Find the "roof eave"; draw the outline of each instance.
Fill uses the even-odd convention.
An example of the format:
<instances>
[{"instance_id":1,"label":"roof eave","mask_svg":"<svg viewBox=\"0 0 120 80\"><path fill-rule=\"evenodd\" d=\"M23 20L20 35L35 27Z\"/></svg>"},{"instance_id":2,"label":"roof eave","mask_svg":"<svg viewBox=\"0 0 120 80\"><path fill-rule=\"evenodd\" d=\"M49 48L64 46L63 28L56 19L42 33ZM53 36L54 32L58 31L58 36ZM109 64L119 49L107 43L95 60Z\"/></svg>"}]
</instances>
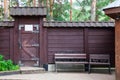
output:
<instances>
[{"instance_id":1,"label":"roof eave","mask_svg":"<svg viewBox=\"0 0 120 80\"><path fill-rule=\"evenodd\" d=\"M45 21L43 25L43 27L49 27L47 28L54 27L58 27L56 28L61 27L71 27L69 28L73 27L71 28L75 27L73 28L78 27L92 27L90 28L95 27L101 27L99 28L104 27L114 27L114 22L71 22L67 21L69 22L65 22L51 21ZM56 24L57 24L57 25L56 26ZM109 24L110 24L110 25L109 26Z\"/></svg>"},{"instance_id":2,"label":"roof eave","mask_svg":"<svg viewBox=\"0 0 120 80\"><path fill-rule=\"evenodd\" d=\"M0 27L10 28L14 27L14 21L0 21Z\"/></svg>"},{"instance_id":3,"label":"roof eave","mask_svg":"<svg viewBox=\"0 0 120 80\"><path fill-rule=\"evenodd\" d=\"M19 16L43 16L43 17L47 15L47 9L44 7L11 7L10 10L10 14L12 17Z\"/></svg>"},{"instance_id":4,"label":"roof eave","mask_svg":"<svg viewBox=\"0 0 120 80\"><path fill-rule=\"evenodd\" d=\"M114 19L118 19L120 16L120 7L113 7L115 8L111 8L103 9L105 13L105 14Z\"/></svg>"}]
</instances>

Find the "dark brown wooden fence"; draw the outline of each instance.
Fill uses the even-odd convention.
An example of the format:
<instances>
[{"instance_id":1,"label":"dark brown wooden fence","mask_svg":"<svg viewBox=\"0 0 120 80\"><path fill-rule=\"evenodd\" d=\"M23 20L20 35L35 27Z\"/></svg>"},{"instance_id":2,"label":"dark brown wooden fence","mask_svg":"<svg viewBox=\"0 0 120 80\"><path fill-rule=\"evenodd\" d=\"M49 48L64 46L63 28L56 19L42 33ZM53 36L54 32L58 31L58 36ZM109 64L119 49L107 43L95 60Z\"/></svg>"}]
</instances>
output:
<instances>
[{"instance_id":1,"label":"dark brown wooden fence","mask_svg":"<svg viewBox=\"0 0 120 80\"><path fill-rule=\"evenodd\" d=\"M61 52L69 51L76 52L82 52L80 53L84 52L84 39L83 35L84 37L83 31L84 33L83 29L84 30L83 28L73 28L75 29L71 28L48 28L48 61L49 63L53 63L54 59L53 57L54 53Z\"/></svg>"},{"instance_id":2,"label":"dark brown wooden fence","mask_svg":"<svg viewBox=\"0 0 120 80\"><path fill-rule=\"evenodd\" d=\"M54 63L54 54L58 52L66 52L77 53L75 52L84 53L88 53L86 54L94 53L98 53L111 54L112 57L111 58L112 65L116 64L115 63L115 50L114 29L113 25L110 25L114 23L107 22L103 24L104 23L92 22L93 23L87 22L76 23L74 22L70 22L70 24L66 22L62 23L54 23L54 24L50 22L49 24L46 24L45 21L41 29L40 27L39 39L40 43L39 41L40 48L39 46L39 53L40 57L37 58L41 58L40 63L44 64L49 63ZM15 39L19 37L20 36L15 36L19 34L19 33L18 27L14 25L14 22L11 23L13 24L7 24L10 22L6 22L2 24L0 24L0 54L4 55L6 59L13 59L16 63L18 59L17 59L21 53L19 51L19 42L18 40L20 39ZM19 23L24 23L20 21L19 21ZM28 23L30 21L28 20L27 20ZM30 20L32 23L33 21ZM18 23L15 24L19 25ZM39 24L42 25L42 24L43 23ZM58 24L60 25L55 25ZM18 47L14 47L17 46L18 46ZM15 33L17 34L14 34Z\"/></svg>"},{"instance_id":3,"label":"dark brown wooden fence","mask_svg":"<svg viewBox=\"0 0 120 80\"><path fill-rule=\"evenodd\" d=\"M88 53L102 53L107 54L105 53L110 53L112 57L111 60L114 65L115 46L114 48L114 28L88 28L84 27L86 28L48 28L48 53L47 51L48 55L48 63L54 63L54 53L60 52L64 52L66 51L73 52L86 53L90 54Z\"/></svg>"},{"instance_id":4,"label":"dark brown wooden fence","mask_svg":"<svg viewBox=\"0 0 120 80\"><path fill-rule=\"evenodd\" d=\"M88 29L88 53L99 53L97 54L102 53L107 54L105 53L110 54L111 54L111 60L112 64L115 64L115 45L114 41L115 43L114 35L115 37L114 32L114 28L92 28Z\"/></svg>"},{"instance_id":5,"label":"dark brown wooden fence","mask_svg":"<svg viewBox=\"0 0 120 80\"><path fill-rule=\"evenodd\" d=\"M12 31L13 33L12 29L13 30L12 28L0 28L0 54L2 54L5 58L6 59L11 59L9 58L13 59L13 36Z\"/></svg>"},{"instance_id":6,"label":"dark brown wooden fence","mask_svg":"<svg viewBox=\"0 0 120 80\"><path fill-rule=\"evenodd\" d=\"M10 14L14 19L16 21L12 22L0 22L0 26L4 28L0 30L1 35L0 38L1 42L0 47L1 54L5 55L6 59L13 59L15 63L21 63L22 58L21 54L24 53L19 49L21 49L20 46L23 45L20 41L21 38L19 34L20 29L20 25L38 25L38 27L37 31L39 32L38 35L38 43L36 44L30 44L29 46L38 48L37 53L38 51L37 62L40 65L38 66L45 64L54 63L54 54L57 52L70 52L75 53L73 52L86 53L88 54L93 53L98 53L111 54L111 61L114 66L115 60L115 50L114 43L115 45L114 36L114 22L90 22L92 21L84 22L67 22L61 21L63 22L55 21L43 21L43 18L46 18L47 12L46 13L46 8L42 7L36 7L38 8L31 7L27 8L25 7L19 8L21 7L12 7L14 8L10 8ZM29 48L29 55L31 52L34 56L36 53L36 52ZM31 56L30 60L34 60L36 58L33 56ZM30 33L34 33L33 29ZM29 65L29 61L27 60L26 64L28 63ZM25 60L27 57L26 55L26 57L24 56ZM29 27L31 26L27 26L27 28ZM27 52L27 50L25 47L24 50L25 48Z\"/></svg>"}]
</instances>

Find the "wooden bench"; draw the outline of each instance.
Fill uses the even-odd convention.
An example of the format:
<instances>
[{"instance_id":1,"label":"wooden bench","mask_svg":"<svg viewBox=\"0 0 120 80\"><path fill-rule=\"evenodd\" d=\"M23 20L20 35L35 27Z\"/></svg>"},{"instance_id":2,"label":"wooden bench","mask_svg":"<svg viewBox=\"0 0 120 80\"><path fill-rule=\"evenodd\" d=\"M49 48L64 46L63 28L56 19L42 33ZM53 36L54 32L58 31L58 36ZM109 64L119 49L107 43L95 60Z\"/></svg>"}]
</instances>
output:
<instances>
[{"instance_id":1,"label":"wooden bench","mask_svg":"<svg viewBox=\"0 0 120 80\"><path fill-rule=\"evenodd\" d=\"M60 64L88 64L86 53L55 53L54 57L55 59L55 63L56 73L57 71L57 65Z\"/></svg>"},{"instance_id":2,"label":"wooden bench","mask_svg":"<svg viewBox=\"0 0 120 80\"><path fill-rule=\"evenodd\" d=\"M110 55L108 54L89 54L89 74L91 71L91 65L104 65L108 67L109 73L111 73L111 68L110 59Z\"/></svg>"}]
</instances>

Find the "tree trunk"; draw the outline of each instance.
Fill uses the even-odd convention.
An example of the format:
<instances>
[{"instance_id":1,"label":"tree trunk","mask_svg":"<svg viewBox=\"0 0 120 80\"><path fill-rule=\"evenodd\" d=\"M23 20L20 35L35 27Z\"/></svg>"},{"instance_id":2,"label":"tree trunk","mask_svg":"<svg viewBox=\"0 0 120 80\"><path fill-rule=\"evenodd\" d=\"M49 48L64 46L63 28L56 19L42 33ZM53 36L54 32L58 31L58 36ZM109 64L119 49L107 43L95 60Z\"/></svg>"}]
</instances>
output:
<instances>
[{"instance_id":1,"label":"tree trunk","mask_svg":"<svg viewBox=\"0 0 120 80\"><path fill-rule=\"evenodd\" d=\"M49 8L49 0L46 0L46 7Z\"/></svg>"},{"instance_id":2,"label":"tree trunk","mask_svg":"<svg viewBox=\"0 0 120 80\"><path fill-rule=\"evenodd\" d=\"M44 6L45 1L46 3L46 5L48 0L44 1L46 0L38 0L38 4L40 7Z\"/></svg>"},{"instance_id":3,"label":"tree trunk","mask_svg":"<svg viewBox=\"0 0 120 80\"><path fill-rule=\"evenodd\" d=\"M49 0L50 6L50 20L53 20L53 6L54 0Z\"/></svg>"},{"instance_id":4,"label":"tree trunk","mask_svg":"<svg viewBox=\"0 0 120 80\"><path fill-rule=\"evenodd\" d=\"M36 7L36 0L33 0L33 6Z\"/></svg>"},{"instance_id":5,"label":"tree trunk","mask_svg":"<svg viewBox=\"0 0 120 80\"><path fill-rule=\"evenodd\" d=\"M95 21L96 19L96 4L97 0L92 0L91 9L91 21Z\"/></svg>"},{"instance_id":6,"label":"tree trunk","mask_svg":"<svg viewBox=\"0 0 120 80\"><path fill-rule=\"evenodd\" d=\"M46 2L43 0L41 0L41 4L43 5L40 6L45 6L44 3Z\"/></svg>"},{"instance_id":7,"label":"tree trunk","mask_svg":"<svg viewBox=\"0 0 120 80\"><path fill-rule=\"evenodd\" d=\"M41 0L38 0L38 6L41 7L42 5Z\"/></svg>"},{"instance_id":8,"label":"tree trunk","mask_svg":"<svg viewBox=\"0 0 120 80\"><path fill-rule=\"evenodd\" d=\"M4 20L7 20L8 18L8 11L9 13L8 8L8 1L6 0L4 0Z\"/></svg>"},{"instance_id":9,"label":"tree trunk","mask_svg":"<svg viewBox=\"0 0 120 80\"><path fill-rule=\"evenodd\" d=\"M72 0L70 0L70 21L72 21Z\"/></svg>"}]
</instances>

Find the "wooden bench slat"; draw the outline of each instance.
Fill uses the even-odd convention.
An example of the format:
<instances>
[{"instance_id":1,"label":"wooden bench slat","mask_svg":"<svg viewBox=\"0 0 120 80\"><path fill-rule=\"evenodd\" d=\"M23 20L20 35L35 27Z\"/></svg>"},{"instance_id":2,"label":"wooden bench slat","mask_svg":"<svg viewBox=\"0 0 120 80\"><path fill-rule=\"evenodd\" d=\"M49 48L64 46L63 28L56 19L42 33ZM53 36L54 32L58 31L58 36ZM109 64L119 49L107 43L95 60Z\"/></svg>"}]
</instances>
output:
<instances>
[{"instance_id":1,"label":"wooden bench slat","mask_svg":"<svg viewBox=\"0 0 120 80\"><path fill-rule=\"evenodd\" d=\"M110 63L104 63L94 62L90 62L89 64L100 65L98 64L105 65L110 65Z\"/></svg>"},{"instance_id":2,"label":"wooden bench slat","mask_svg":"<svg viewBox=\"0 0 120 80\"><path fill-rule=\"evenodd\" d=\"M55 59L86 59L86 57L55 57Z\"/></svg>"},{"instance_id":3,"label":"wooden bench slat","mask_svg":"<svg viewBox=\"0 0 120 80\"><path fill-rule=\"evenodd\" d=\"M76 54L69 53L71 54L66 53L62 54L64 53L59 53L61 54L56 53L55 56L58 55L87 55L85 54L80 54L80 53L78 54L74 53Z\"/></svg>"},{"instance_id":4,"label":"wooden bench slat","mask_svg":"<svg viewBox=\"0 0 120 80\"><path fill-rule=\"evenodd\" d=\"M66 63L71 64L88 64L88 62L62 62L58 61L54 63L64 64L62 63L66 64L64 63L68 64Z\"/></svg>"}]
</instances>

